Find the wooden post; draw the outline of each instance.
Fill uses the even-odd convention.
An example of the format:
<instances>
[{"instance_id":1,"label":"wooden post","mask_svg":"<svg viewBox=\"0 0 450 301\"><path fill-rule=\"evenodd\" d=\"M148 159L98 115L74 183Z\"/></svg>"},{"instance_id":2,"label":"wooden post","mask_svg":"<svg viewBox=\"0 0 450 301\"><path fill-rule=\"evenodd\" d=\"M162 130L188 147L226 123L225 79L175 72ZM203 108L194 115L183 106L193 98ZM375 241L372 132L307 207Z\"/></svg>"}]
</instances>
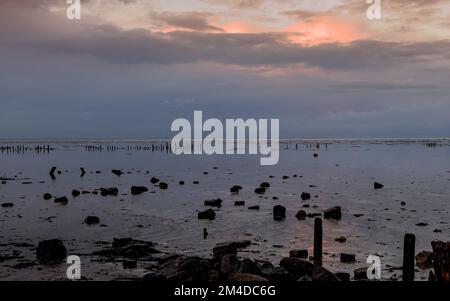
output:
<instances>
[{"instance_id":1,"label":"wooden post","mask_svg":"<svg viewBox=\"0 0 450 301\"><path fill-rule=\"evenodd\" d=\"M321 266L322 264L322 241L323 237L322 220L321 218L316 218L314 222L314 264L317 265Z\"/></svg>"},{"instance_id":2,"label":"wooden post","mask_svg":"<svg viewBox=\"0 0 450 301\"><path fill-rule=\"evenodd\" d=\"M415 235L413 234L408 234L405 234L404 241L403 268L403 281L414 281L415 259Z\"/></svg>"}]
</instances>

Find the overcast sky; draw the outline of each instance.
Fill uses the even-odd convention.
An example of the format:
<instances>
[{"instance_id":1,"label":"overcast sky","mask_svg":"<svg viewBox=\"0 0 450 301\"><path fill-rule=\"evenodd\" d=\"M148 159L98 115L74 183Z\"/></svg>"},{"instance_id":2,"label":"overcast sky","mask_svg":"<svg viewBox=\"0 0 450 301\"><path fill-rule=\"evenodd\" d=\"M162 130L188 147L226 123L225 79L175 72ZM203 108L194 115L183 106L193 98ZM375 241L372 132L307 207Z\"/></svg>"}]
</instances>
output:
<instances>
[{"instance_id":1,"label":"overcast sky","mask_svg":"<svg viewBox=\"0 0 450 301\"><path fill-rule=\"evenodd\" d=\"M345 137L450 137L450 0L408 0L382 1L382 20L367 20L367 0L281 0L277 1L259 0L82 0L82 20L66 20L66 0L0 0L0 139L17 138L158 138L171 137L170 126L173 120L180 117L192 119L194 110L204 110L204 118L280 118L281 138Z\"/></svg>"}]
</instances>

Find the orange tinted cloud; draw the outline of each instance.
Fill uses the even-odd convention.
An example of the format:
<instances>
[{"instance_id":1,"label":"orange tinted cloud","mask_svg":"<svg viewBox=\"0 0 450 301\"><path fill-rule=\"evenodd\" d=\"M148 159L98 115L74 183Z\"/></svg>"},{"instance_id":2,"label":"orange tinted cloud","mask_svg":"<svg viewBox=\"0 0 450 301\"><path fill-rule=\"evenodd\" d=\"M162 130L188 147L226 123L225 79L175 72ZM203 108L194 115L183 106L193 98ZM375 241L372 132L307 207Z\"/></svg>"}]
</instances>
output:
<instances>
[{"instance_id":1,"label":"orange tinted cloud","mask_svg":"<svg viewBox=\"0 0 450 301\"><path fill-rule=\"evenodd\" d=\"M221 27L225 32L230 33L253 33L258 31L256 30L255 29L255 28L243 22L228 22L230 23L223 24Z\"/></svg>"},{"instance_id":2,"label":"orange tinted cloud","mask_svg":"<svg viewBox=\"0 0 450 301\"><path fill-rule=\"evenodd\" d=\"M298 43L308 45L316 45L324 43L331 43L335 42L342 43L349 43L353 41L365 38L365 36L355 23L338 19L330 16L318 16L302 22L298 22L284 29L283 31L291 34L290 39L293 43Z\"/></svg>"}]
</instances>

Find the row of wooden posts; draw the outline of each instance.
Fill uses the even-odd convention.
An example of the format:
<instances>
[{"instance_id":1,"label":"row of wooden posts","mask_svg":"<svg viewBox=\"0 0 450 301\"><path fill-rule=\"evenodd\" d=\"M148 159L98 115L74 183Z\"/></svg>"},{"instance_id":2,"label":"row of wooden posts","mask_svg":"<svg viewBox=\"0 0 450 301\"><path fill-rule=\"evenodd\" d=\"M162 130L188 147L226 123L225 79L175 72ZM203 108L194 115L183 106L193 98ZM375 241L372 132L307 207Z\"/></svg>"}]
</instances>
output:
<instances>
[{"instance_id":1,"label":"row of wooden posts","mask_svg":"<svg viewBox=\"0 0 450 301\"><path fill-rule=\"evenodd\" d=\"M406 233L404 237L403 263L402 272L402 277L403 281L414 281L415 275L415 234ZM314 224L314 252L313 256L314 264L321 266L322 264L322 245L323 237L322 218L316 218Z\"/></svg>"}]
</instances>

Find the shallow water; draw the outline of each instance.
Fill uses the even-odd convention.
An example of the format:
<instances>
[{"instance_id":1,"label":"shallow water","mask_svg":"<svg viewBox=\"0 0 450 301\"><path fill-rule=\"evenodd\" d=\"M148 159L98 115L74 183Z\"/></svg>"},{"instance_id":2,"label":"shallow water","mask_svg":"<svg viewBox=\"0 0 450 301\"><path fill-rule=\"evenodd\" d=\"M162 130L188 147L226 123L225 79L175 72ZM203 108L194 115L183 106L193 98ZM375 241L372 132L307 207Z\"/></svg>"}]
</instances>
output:
<instances>
[{"instance_id":1,"label":"shallow water","mask_svg":"<svg viewBox=\"0 0 450 301\"><path fill-rule=\"evenodd\" d=\"M16 251L17 258L0 262L0 279L38 280L45 279L64 279L66 265L46 269L39 265L17 268L14 264L36 260L34 247L43 239L59 238L64 240L70 254L81 255L83 276L92 279L115 279L119 277L142 276L145 272L146 263L140 264L138 270L124 271L119 264L98 262L89 254L102 248L98 241L111 242L113 238L128 237L156 242L160 250L194 255L209 256L215 244L222 241L249 239L253 244L239 255L278 263L292 249L308 249L312 255L314 218L298 221L295 216L299 208L312 213L334 206L342 206L343 216L341 221L324 220L324 266L334 272L345 271L351 272L356 268L366 266L366 257L372 254L382 256L382 279L396 279L401 276L402 248L404 234L410 232L416 234L416 252L432 249L430 243L434 239L449 240L450 200L450 148L448 140L437 140L437 147L426 147L428 141L380 140L331 140L327 141L287 141L281 145L279 165L273 166L259 166L259 156L176 156L164 151L147 149L156 141L76 141L46 142L53 148L47 152L37 152L32 149L20 153L8 151L0 152L0 177L7 178L6 184L0 184L0 203L13 202L14 208L0 208L0 256L7 256ZM206 209L203 201L220 197L224 202L213 221L197 220L197 212ZM101 187L119 187L119 196L82 195L72 199L72 189L92 191ZM272 221L272 207L279 204L287 207L287 219L281 222ZM67 196L70 202L65 207L43 199L43 194L48 192L55 196ZM342 252L354 253L358 256L355 264L341 264L338 255ZM149 186L150 191L139 196L130 196L131 185ZM90 215L98 216L104 227L83 225L84 218ZM170 184L168 190L161 190L150 183L152 175ZM272 185L262 198L253 192L264 180ZM4 142L0 145L23 145L32 148L43 142ZM62 172L53 181L48 174L53 165ZM229 190L234 184L244 187L239 195L231 195ZM310 192L314 197L309 201L300 201L301 192ZM382 183L386 186L380 190L373 190L374 180ZM419 271L416 279L427 279L428 271ZM111 169L120 169L126 173L119 177L111 173ZM86 149L86 145L103 146L103 151ZM347 242L340 243L333 240L341 235L347 237ZM242 207L234 207L235 200L242 200L247 203ZM247 210L251 205L260 205L260 211ZM319 151L308 143L322 143ZM208 228L209 237L203 239L203 228ZM85 167L87 175L80 177L80 167ZM107 152L107 147L114 145L119 149ZM184 186L177 184L181 180L186 181ZM313 158L313 153L319 153L319 158ZM32 245L18 246L18 242ZM416 226L424 222L428 226ZM358 218L353 214L364 214ZM311 207L302 208L306 203Z\"/></svg>"}]
</instances>

